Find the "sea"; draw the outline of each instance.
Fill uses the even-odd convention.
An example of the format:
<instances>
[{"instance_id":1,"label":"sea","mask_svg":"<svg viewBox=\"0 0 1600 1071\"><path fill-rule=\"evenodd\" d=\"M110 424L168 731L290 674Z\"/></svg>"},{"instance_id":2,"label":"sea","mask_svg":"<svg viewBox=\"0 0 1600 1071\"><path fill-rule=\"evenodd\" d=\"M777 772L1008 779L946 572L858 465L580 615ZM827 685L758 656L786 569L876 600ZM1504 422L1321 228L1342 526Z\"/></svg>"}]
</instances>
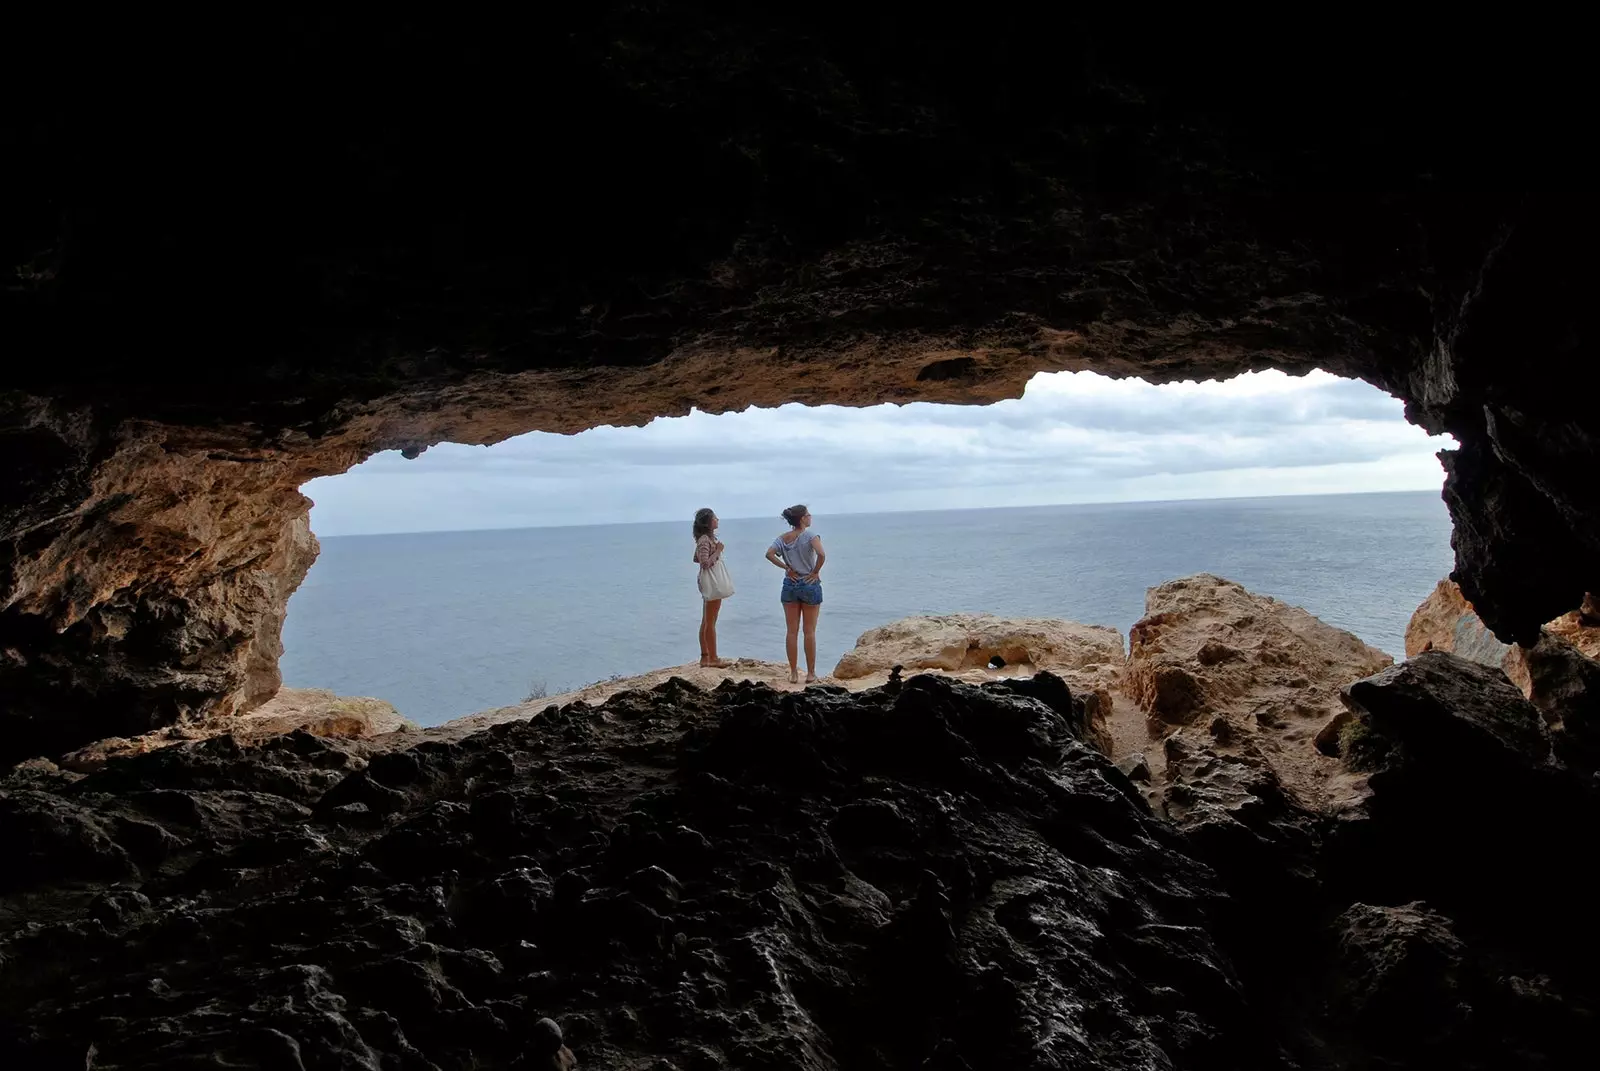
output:
<instances>
[{"instance_id":1,"label":"sea","mask_svg":"<svg viewBox=\"0 0 1600 1071\"><path fill-rule=\"evenodd\" d=\"M865 630L908 615L959 612L1058 618L1126 630L1142 616L1146 589L1190 573L1211 572L1305 609L1399 658L1410 614L1452 566L1449 517L1437 491L836 515L814 508L814 528L827 550L823 606L817 631L819 673L827 673ZM427 725L612 678L697 661L700 613L690 518L669 522L331 537L289 607L281 665L286 685L385 698L411 720ZM722 519L719 533L737 590L720 612L719 645L721 656L785 660L779 572L762 559L765 548L784 526L780 518Z\"/></svg>"}]
</instances>

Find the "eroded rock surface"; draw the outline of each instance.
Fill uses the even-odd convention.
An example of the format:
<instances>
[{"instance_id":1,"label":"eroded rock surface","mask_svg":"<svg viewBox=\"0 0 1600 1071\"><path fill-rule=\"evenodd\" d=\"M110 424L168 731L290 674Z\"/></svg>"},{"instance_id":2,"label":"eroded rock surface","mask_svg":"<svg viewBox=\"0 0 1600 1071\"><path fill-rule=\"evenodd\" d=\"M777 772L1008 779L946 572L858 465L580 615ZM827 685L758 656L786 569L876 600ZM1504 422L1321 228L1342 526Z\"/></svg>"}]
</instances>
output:
<instances>
[{"instance_id":1,"label":"eroded rock surface","mask_svg":"<svg viewBox=\"0 0 1600 1071\"><path fill-rule=\"evenodd\" d=\"M1600 986L1600 925L1550 903L1549 891L1583 881L1592 860L1573 847L1600 815L1600 796L1589 773L1563 764L1541 714L1496 670L1444 652L1429 652L1349 686L1348 697L1357 730L1347 735L1346 760L1369 774L1372 793L1364 821L1349 823L1329 874L1366 903L1406 906L1354 908L1336 926L1350 975L1347 996L1364 1044L1384 1047L1419 1066L1574 1066L1594 1029Z\"/></svg>"},{"instance_id":2,"label":"eroded rock surface","mask_svg":"<svg viewBox=\"0 0 1600 1071\"><path fill-rule=\"evenodd\" d=\"M1454 678L1454 659L1421 677L1410 665L1374 735L1414 721L1386 750L1370 803L1358 821L1310 812L1277 785L1272 767L1169 739L1173 823L1151 814L1126 776L1085 742L1081 703L1051 674L975 687L931 674L856 694L830 686L789 693L732 681L706 692L677 679L456 739L426 738L410 747L291 734L248 749L227 736L114 759L89 776L28 762L0 782L0 1062L13 1067L86 1066L109 1066L561 1067L563 1041L583 1066L630 1068L1216 1068L1569 1066L1600 1006L1588 916L1528 910L1588 864L1547 850L1592 820L1592 798L1557 765L1517 780L1532 754L1519 734L1484 730L1505 716L1479 707L1461 717L1475 748L1441 725L1478 678ZM1545 815L1534 844L1506 844L1532 812ZM1422 844L1416 835L1446 813L1462 826ZM1484 854L1518 863L1515 873L1485 875Z\"/></svg>"},{"instance_id":3,"label":"eroded rock surface","mask_svg":"<svg viewBox=\"0 0 1600 1071\"><path fill-rule=\"evenodd\" d=\"M864 632L834 668L833 676L843 681L881 683L896 665L907 673L936 670L974 681L997 677L1017 677L1047 670L1067 680L1077 694L1093 696L1096 705L1094 735L1102 752L1110 756L1113 748L1107 723L1114 707L1112 691L1125 660L1122 633L1109 627L1087 625L1056 619L1023 619L968 613L963 614L912 616Z\"/></svg>"},{"instance_id":4,"label":"eroded rock surface","mask_svg":"<svg viewBox=\"0 0 1600 1071\"><path fill-rule=\"evenodd\" d=\"M374 451L642 422L659 415L785 403L978 402L1016 395L1038 369L1092 369L1164 382L1274 367L1361 376L1405 399L1409 418L1462 444L1445 455L1459 582L1498 636L1525 642L1600 583L1600 431L1584 385L1592 362L1597 214L1583 184L1558 178L1583 156L1564 103L1584 100L1583 58L1561 62L1546 38L1518 52L1497 25L1492 53L1539 56L1538 76L1524 77L1456 41L1391 34L1275 51L1221 26L1060 27L969 13L827 23L761 7L712 20L693 7L600 3L531 34L450 14L421 27L340 16L241 35L208 71L181 31L150 25L36 31L30 40L73 39L68 61L44 49L15 59L17 85L81 85L18 117L0 236L0 353L0 693L6 697L0 761L240 710L270 691L273 638L300 564L301 483L347 469Z\"/></svg>"},{"instance_id":5,"label":"eroded rock surface","mask_svg":"<svg viewBox=\"0 0 1600 1071\"><path fill-rule=\"evenodd\" d=\"M1310 811L1283 790L1271 765L1220 747L1188 726L1167 739L1167 775L1156 802L1179 826L1194 853L1213 867L1228 890L1232 911L1219 914L1218 942L1231 950L1247 990L1260 996L1280 1030L1301 1039L1307 1066L1421 1068L1578 1067L1600 1010L1599 928L1582 913L1550 908L1549 890L1582 881L1590 861L1570 848L1600 813L1588 772L1571 770L1555 759L1539 713L1495 671L1445 653L1429 653L1351 685L1344 761L1371 786L1358 806L1330 813Z\"/></svg>"},{"instance_id":6,"label":"eroded rock surface","mask_svg":"<svg viewBox=\"0 0 1600 1071\"><path fill-rule=\"evenodd\" d=\"M302 731L316 737L351 740L372 739L390 733L416 730L417 726L400 715L388 701L370 697L344 697L325 689L282 688L266 702L246 714L224 719L207 719L197 723L175 726L133 738L109 738L59 757L60 765L82 772L100 768L111 758L143 753L165 747L227 735L247 746Z\"/></svg>"},{"instance_id":7,"label":"eroded rock surface","mask_svg":"<svg viewBox=\"0 0 1600 1071\"><path fill-rule=\"evenodd\" d=\"M1477 615L1455 582L1447 578L1442 580L1417 609L1408 623L1405 635L1405 652L1409 658L1429 650L1447 652L1488 666L1503 667L1512 647L1499 641Z\"/></svg>"},{"instance_id":8,"label":"eroded rock surface","mask_svg":"<svg viewBox=\"0 0 1600 1071\"><path fill-rule=\"evenodd\" d=\"M1589 659L1600 659L1600 598L1588 593L1584 599L1579 609L1571 611L1545 624L1543 632L1569 644Z\"/></svg>"},{"instance_id":9,"label":"eroded rock surface","mask_svg":"<svg viewBox=\"0 0 1600 1071\"><path fill-rule=\"evenodd\" d=\"M1146 615L1132 627L1123 689L1146 713L1151 735L1159 738L1184 725L1186 739L1203 735L1217 748L1272 767L1279 782L1308 805L1326 808L1348 797L1354 789L1334 762L1316 750L1315 737L1343 708L1339 689L1392 663L1391 658L1347 632L1333 628L1302 609L1251 593L1236 583L1206 573L1161 584L1146 593Z\"/></svg>"},{"instance_id":10,"label":"eroded rock surface","mask_svg":"<svg viewBox=\"0 0 1600 1071\"><path fill-rule=\"evenodd\" d=\"M1501 644L1479 617L1458 586L1447 578L1419 605L1406 629L1406 652L1409 657L1428 651L1449 652L1487 666L1499 667L1530 698L1560 686L1535 682L1535 674L1556 670L1557 652L1564 649L1591 660L1600 659L1600 606L1592 596L1586 596L1580 608L1557 617L1541 627L1535 645Z\"/></svg>"},{"instance_id":11,"label":"eroded rock surface","mask_svg":"<svg viewBox=\"0 0 1600 1071\"><path fill-rule=\"evenodd\" d=\"M68 783L15 774L0 794L8 860L0 983L0 1055L17 1067L96 1054L104 1067L178 1066L197 1059L325 1066L485 1066L527 1057L553 1016L584 1066L677 1067L1242 1067L1266 1049L1226 955L1206 933L1220 896L1212 877L1137 800L1108 761L1080 742L1066 713L1009 685L981 689L921 676L892 691L778 693L733 683L706 694L680 682L614 697L600 712L579 705L453 742L379 754L363 767L333 743L299 733L248 753L221 739L115 761L100 773Z\"/></svg>"},{"instance_id":12,"label":"eroded rock surface","mask_svg":"<svg viewBox=\"0 0 1600 1071\"><path fill-rule=\"evenodd\" d=\"M1023 672L1039 669L1073 672L1108 682L1124 661L1123 636L1115 629L1052 619L1016 619L987 614L952 614L908 617L867 631L859 637L854 648L842 657L832 675L847 680L887 671L896 664L908 670L931 669L954 671L985 668L998 657L1001 666Z\"/></svg>"},{"instance_id":13,"label":"eroded rock surface","mask_svg":"<svg viewBox=\"0 0 1600 1071\"><path fill-rule=\"evenodd\" d=\"M1419 1054L1437 1049L1465 1026L1472 1011L1462 965L1464 946L1454 932L1451 921L1418 902L1394 906L1352 905L1335 922L1340 954L1350 982L1341 1000L1365 1037L1382 1042L1397 1043Z\"/></svg>"}]
</instances>

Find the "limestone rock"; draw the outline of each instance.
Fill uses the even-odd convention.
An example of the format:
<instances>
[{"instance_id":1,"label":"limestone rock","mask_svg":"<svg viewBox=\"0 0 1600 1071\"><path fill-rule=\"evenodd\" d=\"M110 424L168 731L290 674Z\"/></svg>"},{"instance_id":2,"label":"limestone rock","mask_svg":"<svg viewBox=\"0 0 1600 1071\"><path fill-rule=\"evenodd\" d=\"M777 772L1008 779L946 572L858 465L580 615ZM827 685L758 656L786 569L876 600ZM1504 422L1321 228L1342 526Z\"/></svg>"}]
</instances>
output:
<instances>
[{"instance_id":1,"label":"limestone rock","mask_svg":"<svg viewBox=\"0 0 1600 1071\"><path fill-rule=\"evenodd\" d=\"M1110 689L1124 660L1123 638L1115 629L1053 619L1006 618L988 614L910 616L864 632L834 668L833 676L844 681L881 681L896 664L908 671L942 671L974 682L997 677L1024 676L1045 668L1065 679L1079 694L1092 694L1100 705L1100 720L1110 716L1113 700ZM994 670L988 668L997 657L1002 664Z\"/></svg>"},{"instance_id":2,"label":"limestone rock","mask_svg":"<svg viewBox=\"0 0 1600 1071\"><path fill-rule=\"evenodd\" d=\"M1264 825L1286 806L1276 775L1269 764L1257 756L1234 755L1194 736L1192 729L1171 734L1163 743L1166 765L1161 809L1165 816L1184 827L1211 825L1222 827Z\"/></svg>"},{"instance_id":3,"label":"limestone rock","mask_svg":"<svg viewBox=\"0 0 1600 1071\"><path fill-rule=\"evenodd\" d=\"M348 739L366 739L414 727L387 701L371 697L343 697L325 689L283 688L270 700L247 715L227 723L228 731L246 741L302 730L315 736Z\"/></svg>"},{"instance_id":4,"label":"limestone rock","mask_svg":"<svg viewBox=\"0 0 1600 1071\"><path fill-rule=\"evenodd\" d=\"M1151 780L1151 769L1145 755L1141 753L1134 753L1119 760L1116 765L1119 770L1132 781L1144 784L1148 784Z\"/></svg>"},{"instance_id":5,"label":"limestone rock","mask_svg":"<svg viewBox=\"0 0 1600 1071\"><path fill-rule=\"evenodd\" d=\"M1544 627L1544 631L1568 643L1588 658L1600 660L1600 597L1589 593L1578 610L1571 611L1547 623Z\"/></svg>"},{"instance_id":6,"label":"limestone rock","mask_svg":"<svg viewBox=\"0 0 1600 1071\"><path fill-rule=\"evenodd\" d=\"M1535 687L1530 675L1530 651L1548 638L1555 643L1565 644L1590 659L1600 658L1600 609L1593 595L1586 596L1582 607L1547 622L1540 630L1535 645L1503 644L1489 631L1454 580L1441 580L1435 589L1413 614L1406 631L1406 651L1408 658L1429 650L1453 653L1473 661L1502 669L1513 683L1531 698Z\"/></svg>"},{"instance_id":7,"label":"limestone rock","mask_svg":"<svg viewBox=\"0 0 1600 1071\"><path fill-rule=\"evenodd\" d=\"M277 541L271 558L252 574L252 582L264 589L261 593L262 602L272 608L261 613L254 640L248 647L242 698L238 713L250 712L279 695L282 683L279 661L283 653L282 631L289 598L304 580L321 548L310 528L309 514L291 518L287 537Z\"/></svg>"},{"instance_id":8,"label":"limestone rock","mask_svg":"<svg viewBox=\"0 0 1600 1071\"><path fill-rule=\"evenodd\" d=\"M1026 691L1045 677L979 687L921 674L896 691L825 688L789 693L733 682L709 692L678 682L615 696L600 710L577 704L467 737L381 753L328 788L329 757L345 744L297 734L248 751L223 738L116 760L60 793L0 781L0 848L28 865L0 868L0 1066L45 1067L92 1039L106 1066L274 1065L339 1066L528 1067L579 1066L836 1068L847 1050L889 1067L949 1066L1146 1068L1257 1064L1273 1047L1208 927L1225 900L1213 877L1051 704ZM385 813L349 822L349 796L383 792ZM161 835L183 841L158 859Z\"/></svg>"},{"instance_id":9,"label":"limestone rock","mask_svg":"<svg viewBox=\"0 0 1600 1071\"><path fill-rule=\"evenodd\" d=\"M997 655L1004 663L1003 670L1011 674L1043 669L1109 679L1125 660L1122 635L1115 629L1052 619L1015 619L986 614L954 614L907 617L861 634L854 648L842 657L832 675L844 680L861 678L901 664L908 669L937 669L949 672L985 669Z\"/></svg>"},{"instance_id":10,"label":"limestone rock","mask_svg":"<svg viewBox=\"0 0 1600 1071\"><path fill-rule=\"evenodd\" d=\"M1511 1032L1535 1030L1552 1045L1569 1046L1593 1030L1536 976L1589 971L1600 955L1600 928L1551 903L1551 892L1589 882L1592 860L1574 846L1583 843L1600 807L1591 774L1565 765L1539 712L1497 669L1433 650L1350 686L1347 696L1360 733L1350 741L1365 754L1372 796L1339 867L1379 899L1360 896L1366 903L1402 904L1422 898L1432 911L1366 909L1373 943L1359 953L1345 940L1347 969L1365 960L1369 967L1352 970L1357 1004L1368 1003L1366 1041L1390 1049L1401 1066L1528 1066L1523 1041L1507 1042ZM1493 929L1499 936L1471 957L1471 990L1453 961L1467 962L1468 935ZM1529 972L1526 956L1535 949L1545 965ZM1471 1008L1464 1022L1453 1005L1458 1001Z\"/></svg>"},{"instance_id":11,"label":"limestone rock","mask_svg":"<svg viewBox=\"0 0 1600 1071\"><path fill-rule=\"evenodd\" d=\"M1339 757L1344 749L1342 737L1347 727L1354 719L1354 715L1348 710L1343 710L1334 716L1319 730L1314 739L1314 745L1320 753L1332 757Z\"/></svg>"},{"instance_id":12,"label":"limestone rock","mask_svg":"<svg viewBox=\"0 0 1600 1071\"><path fill-rule=\"evenodd\" d=\"M296 732L303 732L315 737L354 740L371 739L389 733L413 730L417 727L401 716L389 702L371 697L342 697L324 689L281 689L268 701L248 713L224 719L215 718L169 728L133 738L111 737L61 757L62 767L81 772L97 769L110 759L226 735L247 746Z\"/></svg>"},{"instance_id":13,"label":"limestone rock","mask_svg":"<svg viewBox=\"0 0 1600 1071\"><path fill-rule=\"evenodd\" d=\"M811 684L789 682L787 665L740 657L717 669L689 663L624 678L613 678L569 692L457 718L429 731L429 736L456 739L498 724L524 720L575 703L599 705L622 693L652 691L670 683L708 691L733 683L760 683L780 691L797 692L821 687L855 692L885 686L892 690L904 685L894 666L855 678L823 677ZM1024 667L1026 671L1000 675L976 669L947 673L936 670L920 671L969 683L991 682L1047 703L1073 721L1084 740L1104 755L1111 756L1114 748L1107 716L1112 704L1107 693L1067 687L1061 674Z\"/></svg>"},{"instance_id":14,"label":"limestone rock","mask_svg":"<svg viewBox=\"0 0 1600 1071\"><path fill-rule=\"evenodd\" d=\"M1377 731L1430 754L1479 757L1473 762L1495 761L1532 769L1546 765L1551 757L1551 738L1538 710L1497 670L1446 652L1427 652L1349 685L1343 691L1351 707L1368 717Z\"/></svg>"},{"instance_id":15,"label":"limestone rock","mask_svg":"<svg viewBox=\"0 0 1600 1071\"><path fill-rule=\"evenodd\" d=\"M454 738L437 730L352 742L296 732L245 748L228 735L113 759L86 777L34 762L0 780L0 1066L79 1066L90 1036L104 1065L258 1064L540 1067L571 1052L587 1066L836 1068L847 1045L887 1067L1250 1067L1319 1066L1316 1056L1360 1043L1394 1066L1415 1048L1371 1027L1388 1007L1448 1007L1463 972L1420 970L1433 930L1361 923L1343 943L1328 941L1327 921L1359 904L1415 904L1453 919L1473 1014L1458 1044L1489 1066L1543 1066L1591 1033L1598 971L1582 913L1528 909L1578 882L1587 811L1465 760L1433 761L1451 738L1422 717L1409 760L1460 781L1381 781L1361 848L1331 859L1317 844L1328 823L1290 800L1269 765L1192 727L1167 740L1166 822L1084 741L1083 724L1059 679L1047 673L975 687L931 672L862 693L829 686L787 692L728 680L709 690L675 679ZM1526 927L1559 916L1560 942ZM1484 858L1512 858L1516 871L1501 875Z\"/></svg>"},{"instance_id":16,"label":"limestone rock","mask_svg":"<svg viewBox=\"0 0 1600 1071\"><path fill-rule=\"evenodd\" d=\"M1463 944L1454 932L1450 920L1419 902L1389 907L1356 903L1339 916L1334 925L1346 989L1341 995L1347 1011L1355 1018L1358 1031L1371 1044L1386 1050L1418 1053L1439 1047L1473 1015L1467 999Z\"/></svg>"},{"instance_id":17,"label":"limestone rock","mask_svg":"<svg viewBox=\"0 0 1600 1071\"><path fill-rule=\"evenodd\" d=\"M1499 641L1476 614L1456 583L1447 578L1442 580L1413 614L1405 632L1405 651L1408 658L1430 650L1448 652L1482 664L1500 667L1511 647Z\"/></svg>"},{"instance_id":18,"label":"limestone rock","mask_svg":"<svg viewBox=\"0 0 1600 1071\"><path fill-rule=\"evenodd\" d=\"M1516 646L1508 658L1508 676L1520 685L1552 731L1552 740L1559 756L1572 764L1591 770L1600 769L1600 661L1583 653L1578 647L1562 638L1556 629L1547 627L1534 647Z\"/></svg>"},{"instance_id":19,"label":"limestone rock","mask_svg":"<svg viewBox=\"0 0 1600 1071\"><path fill-rule=\"evenodd\" d=\"M577 703L600 706L619 693L652 690L674 679L708 691L726 682L760 683L781 691L798 691L805 687L840 686L858 690L884 683L887 677L876 677L850 681L824 676L810 686L788 681L789 670L786 664L751 658L730 658L725 667L715 668L689 663L625 677L614 677L560 694L529 699L515 705L478 712L453 719L431 732L456 737L500 724L528 719L544 712Z\"/></svg>"},{"instance_id":20,"label":"limestone rock","mask_svg":"<svg viewBox=\"0 0 1600 1071\"><path fill-rule=\"evenodd\" d=\"M1161 584L1147 592L1145 617L1133 626L1122 688L1146 713L1152 734L1161 734L1191 723L1204 724L1219 748L1234 745L1270 766L1283 787L1308 804L1323 806L1347 799L1352 789L1335 764L1316 751L1315 735L1342 709L1339 689L1392 663L1392 659L1349 633L1329 626L1302 609L1251 593L1238 584L1206 573Z\"/></svg>"}]
</instances>

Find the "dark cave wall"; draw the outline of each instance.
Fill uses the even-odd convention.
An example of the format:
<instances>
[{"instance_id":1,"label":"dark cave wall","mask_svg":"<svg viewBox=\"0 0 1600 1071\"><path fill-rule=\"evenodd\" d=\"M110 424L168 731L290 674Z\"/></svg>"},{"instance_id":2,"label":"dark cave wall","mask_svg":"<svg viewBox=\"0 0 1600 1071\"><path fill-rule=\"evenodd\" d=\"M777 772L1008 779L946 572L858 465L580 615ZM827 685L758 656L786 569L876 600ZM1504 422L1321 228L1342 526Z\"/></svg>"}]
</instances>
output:
<instances>
[{"instance_id":1,"label":"dark cave wall","mask_svg":"<svg viewBox=\"0 0 1600 1071\"><path fill-rule=\"evenodd\" d=\"M1 234L0 346L7 355L0 405L0 686L6 759L240 708L268 693L282 606L311 559L299 486L383 449L645 421L656 415L786 402L984 401L1017 394L1035 370L1087 369L1164 381L1276 367L1360 376L1406 399L1411 419L1462 444L1446 461L1460 584L1496 633L1520 640L1600 586L1600 507L1593 478L1600 428L1588 392L1595 213L1574 172L1567 71L1547 46L1539 78L1515 77L1485 60L1518 46L1514 30L1480 42L1319 31L1320 52L1254 45L1205 24L1127 38L1110 27L925 14L913 23L761 13L713 18L690 5L600 5L535 26L457 20L289 23L184 52L152 24L77 42L47 75L96 92L43 96L19 112Z\"/></svg>"}]
</instances>

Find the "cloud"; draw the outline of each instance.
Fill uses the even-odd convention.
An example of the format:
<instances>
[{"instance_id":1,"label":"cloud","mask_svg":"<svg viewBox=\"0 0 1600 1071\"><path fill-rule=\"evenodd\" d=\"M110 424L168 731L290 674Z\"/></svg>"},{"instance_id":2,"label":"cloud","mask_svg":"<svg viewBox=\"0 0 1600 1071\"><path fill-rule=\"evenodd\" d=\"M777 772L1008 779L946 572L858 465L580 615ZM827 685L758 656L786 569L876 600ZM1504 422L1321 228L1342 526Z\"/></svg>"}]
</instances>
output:
<instances>
[{"instance_id":1,"label":"cloud","mask_svg":"<svg viewBox=\"0 0 1600 1071\"><path fill-rule=\"evenodd\" d=\"M792 501L806 501L818 513L1431 488L1443 479L1434 452L1453 443L1405 423L1401 402L1367 384L1317 372L1298 379L1272 370L1220 382L1155 385L1082 373L1039 374L1021 398L972 407L917 403L866 408L786 406L731 414L659 418L643 428L600 427L572 437L532 432L489 448L443 444L408 462L394 452L373 458L345 475L312 481L305 490L316 502L312 526L324 535L672 519L711 503L725 516L772 515Z\"/></svg>"}]
</instances>

